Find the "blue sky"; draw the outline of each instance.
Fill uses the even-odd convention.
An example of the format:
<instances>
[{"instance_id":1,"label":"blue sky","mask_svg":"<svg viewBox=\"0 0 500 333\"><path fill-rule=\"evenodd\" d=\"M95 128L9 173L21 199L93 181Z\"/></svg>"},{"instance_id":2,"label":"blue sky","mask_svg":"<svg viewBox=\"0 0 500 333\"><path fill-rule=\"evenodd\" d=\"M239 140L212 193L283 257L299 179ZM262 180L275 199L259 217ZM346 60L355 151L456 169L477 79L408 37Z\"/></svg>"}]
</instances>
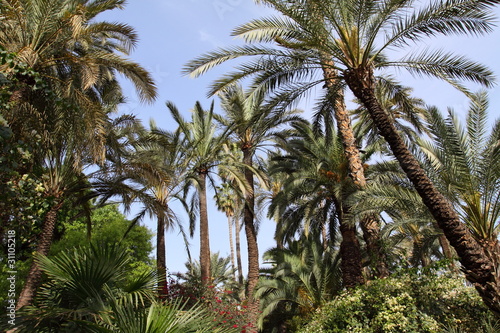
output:
<instances>
[{"instance_id":1,"label":"blue sky","mask_svg":"<svg viewBox=\"0 0 500 333\"><path fill-rule=\"evenodd\" d=\"M140 41L130 57L151 72L157 85L159 93L157 101L150 105L140 104L132 86L124 81L124 91L128 99L128 103L121 108L122 112L135 114L147 124L152 117L160 128L174 129L174 124L165 105L165 101L172 101L183 113L186 119L190 119L189 111L198 100L207 108L212 100L206 98L208 85L222 74L230 65L209 72L200 78L192 79L181 74L182 66L188 61L217 47L234 45L242 42L230 36L231 29L252 19L268 15L272 12L264 7L256 5L253 0L129 0L124 9L110 12L97 19L126 23L135 28L139 36ZM452 38L430 41L425 46L443 48L465 55L490 67L500 77L500 64L497 57L500 52L500 27L491 34L477 38ZM413 79L405 73L396 73L403 83L414 88L414 95L424 99L427 104L436 105L442 110L451 107L460 114L467 109L468 102L465 96L441 82L424 78ZM209 211L211 246L212 252L220 251L224 256L229 254L226 217L213 209ZM167 265L171 272L182 271L187 258L181 237L174 231L167 234ZM274 221L263 221L259 235L259 249L261 254L273 244ZM490 120L500 117L500 89L498 85L490 91ZM198 257L198 234L191 241L191 252L194 258ZM245 235L242 231L243 261L246 266ZM156 232L155 221L146 220L145 224ZM179 209L179 216L184 216L183 211ZM496 9L497 17L500 13L500 9ZM188 219L182 218L186 224Z\"/></svg>"}]
</instances>

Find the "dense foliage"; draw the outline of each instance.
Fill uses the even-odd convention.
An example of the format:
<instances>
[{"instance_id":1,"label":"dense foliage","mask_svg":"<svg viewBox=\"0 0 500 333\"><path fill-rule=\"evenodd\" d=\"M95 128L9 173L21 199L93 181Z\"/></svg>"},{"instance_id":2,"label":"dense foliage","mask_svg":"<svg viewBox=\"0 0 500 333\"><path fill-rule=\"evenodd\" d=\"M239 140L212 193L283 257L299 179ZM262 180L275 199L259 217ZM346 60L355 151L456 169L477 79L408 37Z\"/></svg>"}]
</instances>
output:
<instances>
[{"instance_id":1,"label":"dense foliage","mask_svg":"<svg viewBox=\"0 0 500 333\"><path fill-rule=\"evenodd\" d=\"M456 54L431 50L401 57L387 49L409 50L407 45L434 36L487 34L493 27L492 9L500 0L430 0L416 6L408 0L257 0L279 14L237 26L233 34L244 39L242 46L222 48L189 61L183 71L195 76L236 57L248 60L210 85L210 93L220 99L206 108L196 101L189 118L170 101L166 106L176 128L170 132L151 122L148 130L134 115L115 115L126 99L117 74L130 80L142 101L153 102L157 92L150 73L127 57L139 38L129 25L96 20L102 13L123 7L125 0L0 0L0 239L3 252L0 258L0 290L9 290L0 298L11 319L1 327L22 332L274 332L328 333L339 332L387 333L406 332L494 332L500 317L500 120L489 126L487 92L470 93L462 80L491 87L494 75L487 67ZM466 94L471 103L464 122L451 110L446 114L411 95L412 90L386 74L392 67L403 68L411 73L440 78ZM178 228L188 248L187 236L174 199L188 216L190 235L199 227L200 260L189 258L185 272L169 275L165 246L167 229ZM212 204L226 214L231 250L229 259L210 252L210 231L214 222L208 212ZM260 220L265 216L274 220L276 246L259 255L258 233ZM146 215L156 218L156 268L152 257L152 232L139 224ZM313 91L316 103L304 112L291 108ZM239 237L244 227L248 264L245 278ZM357 110L349 111L346 105L347 88L356 98ZM129 213L136 204L141 208L130 221L117 208Z\"/></svg>"},{"instance_id":2,"label":"dense foliage","mask_svg":"<svg viewBox=\"0 0 500 333\"><path fill-rule=\"evenodd\" d=\"M427 268L422 270L416 270L402 271L386 279L372 281L365 286L343 293L315 313L305 326L298 332L305 333L338 333L342 332L377 333L415 332L446 332L450 329L456 329L460 332L486 332L485 327L489 321L494 321L493 317L482 303L474 289L468 285L461 275L437 268Z\"/></svg>"}]
</instances>

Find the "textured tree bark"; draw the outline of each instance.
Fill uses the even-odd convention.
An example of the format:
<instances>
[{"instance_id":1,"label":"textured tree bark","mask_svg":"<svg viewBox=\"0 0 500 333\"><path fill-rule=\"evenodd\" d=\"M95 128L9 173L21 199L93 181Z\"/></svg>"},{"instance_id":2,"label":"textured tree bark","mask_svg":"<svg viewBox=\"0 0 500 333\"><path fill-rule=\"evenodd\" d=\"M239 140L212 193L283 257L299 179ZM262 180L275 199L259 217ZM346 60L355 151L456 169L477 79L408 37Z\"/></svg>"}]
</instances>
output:
<instances>
[{"instance_id":1,"label":"textured tree bark","mask_svg":"<svg viewBox=\"0 0 500 333\"><path fill-rule=\"evenodd\" d=\"M228 222L228 233L230 249L231 261L231 265L233 272L233 276L236 280L236 271L235 260L234 255L235 257L234 246L232 231L233 225L231 220L232 218L231 214L226 213L226 215Z\"/></svg>"},{"instance_id":2,"label":"textured tree bark","mask_svg":"<svg viewBox=\"0 0 500 333\"><path fill-rule=\"evenodd\" d=\"M256 332L257 322L259 314L259 300L254 298L254 291L259 279L259 254L257 240L257 235L254 224L254 209L255 203L253 171L249 168L245 168L245 179L249 188L245 192L244 223L247 241L248 257L248 280L246 293L248 310L248 320L256 329L252 328L247 332ZM243 148L243 165L252 166L253 152L250 148Z\"/></svg>"},{"instance_id":3,"label":"textured tree bark","mask_svg":"<svg viewBox=\"0 0 500 333\"><path fill-rule=\"evenodd\" d=\"M387 266L387 262L385 252L381 243L380 235L379 218L375 215L364 216L360 224L363 231L363 236L366 243L366 249L370 258L370 261L374 267L374 275L379 278L385 278L389 276L389 270Z\"/></svg>"},{"instance_id":4,"label":"textured tree bark","mask_svg":"<svg viewBox=\"0 0 500 333\"><path fill-rule=\"evenodd\" d=\"M356 234L356 230L355 226L348 225L343 219L343 213L339 213L339 227L342 238L340 247L341 265L343 285L348 289L364 284L365 280L362 271L362 257L358 240Z\"/></svg>"},{"instance_id":5,"label":"textured tree bark","mask_svg":"<svg viewBox=\"0 0 500 333\"><path fill-rule=\"evenodd\" d=\"M199 180L199 187L198 191L199 197L200 230L200 259L201 279L202 285L207 286L211 283L210 264L210 256L209 233L208 214L207 205L206 182L206 172L200 172L198 182Z\"/></svg>"},{"instance_id":6,"label":"textured tree bark","mask_svg":"<svg viewBox=\"0 0 500 333\"><path fill-rule=\"evenodd\" d=\"M241 254L240 237L240 222L238 217L235 221L235 242L236 256L236 260L238 272L238 282L240 287L242 287L244 283L244 280L242 268Z\"/></svg>"},{"instance_id":7,"label":"textured tree bark","mask_svg":"<svg viewBox=\"0 0 500 333\"><path fill-rule=\"evenodd\" d=\"M43 221L42 228L36 250L36 256L42 255L47 257L51 246L55 227L57 220L57 214L63 204L63 200L56 199L56 201L49 211L47 212ZM25 283L21 292L16 306L16 310L28 305L31 305L42 276L42 272L35 258L32 263Z\"/></svg>"},{"instance_id":8,"label":"textured tree bark","mask_svg":"<svg viewBox=\"0 0 500 333\"><path fill-rule=\"evenodd\" d=\"M338 84L340 79L337 71L334 67L334 62L325 55L322 58L322 66L325 82L325 86L333 100L334 111L334 115L337 125L337 130L340 136L348 166L350 177L358 188L362 189L366 187L366 179L363 165L357 143L352 128L351 120L345 104L344 91L340 89ZM387 277L389 274L384 254L380 242L380 230L378 220L363 218L360 223L363 233L363 237L366 243L367 250L370 254L371 267L374 267L378 277Z\"/></svg>"},{"instance_id":9,"label":"textured tree bark","mask_svg":"<svg viewBox=\"0 0 500 333\"><path fill-rule=\"evenodd\" d=\"M385 138L398 162L408 177L442 230L450 243L456 251L467 279L475 286L486 305L496 314L500 316L500 279L496 271L495 261L488 257L481 245L474 239L449 202L436 188L424 171L419 163L406 146L393 124L380 105L375 96L375 81L372 68L357 68L344 72L344 79L354 94L368 110L381 135Z\"/></svg>"},{"instance_id":10,"label":"textured tree bark","mask_svg":"<svg viewBox=\"0 0 500 333\"><path fill-rule=\"evenodd\" d=\"M160 299L162 299L168 291L168 285L166 273L166 265L165 232L165 217L158 217L157 222L157 247L156 251L157 265L157 273L159 278L161 279L159 285L160 295Z\"/></svg>"}]
</instances>

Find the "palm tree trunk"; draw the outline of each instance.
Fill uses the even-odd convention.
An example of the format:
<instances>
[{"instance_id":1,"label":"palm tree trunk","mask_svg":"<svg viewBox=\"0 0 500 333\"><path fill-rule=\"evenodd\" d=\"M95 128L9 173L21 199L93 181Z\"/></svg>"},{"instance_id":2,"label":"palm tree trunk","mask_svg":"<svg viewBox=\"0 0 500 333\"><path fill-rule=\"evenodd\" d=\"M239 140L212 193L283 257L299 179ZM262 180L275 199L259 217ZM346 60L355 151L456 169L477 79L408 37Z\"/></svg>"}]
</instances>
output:
<instances>
[{"instance_id":1,"label":"palm tree trunk","mask_svg":"<svg viewBox=\"0 0 500 333\"><path fill-rule=\"evenodd\" d=\"M157 273L160 280L159 286L160 292L160 300L164 297L168 291L168 286L166 272L166 251L165 246L166 248L165 239L165 217L158 217L157 222L157 247L156 251L157 263Z\"/></svg>"},{"instance_id":2,"label":"palm tree trunk","mask_svg":"<svg viewBox=\"0 0 500 333\"><path fill-rule=\"evenodd\" d=\"M236 256L236 260L238 272L238 282L240 287L242 287L244 283L243 273L242 268L241 254L240 237L240 223L239 218L236 218L235 223L235 240Z\"/></svg>"},{"instance_id":3,"label":"palm tree trunk","mask_svg":"<svg viewBox=\"0 0 500 333\"><path fill-rule=\"evenodd\" d=\"M234 278L236 279L236 269L234 255L234 245L232 231L233 226L232 223L232 219L231 214L226 214L228 222L229 243L230 247L231 263L233 273L232 273Z\"/></svg>"},{"instance_id":4,"label":"palm tree trunk","mask_svg":"<svg viewBox=\"0 0 500 333\"><path fill-rule=\"evenodd\" d=\"M211 278L210 271L210 255L209 234L208 215L207 204L206 181L207 172L200 172L198 182L199 180L199 187L198 191L199 197L200 230L200 265L201 273L202 285L206 286L211 283L210 278Z\"/></svg>"},{"instance_id":5,"label":"palm tree trunk","mask_svg":"<svg viewBox=\"0 0 500 333\"><path fill-rule=\"evenodd\" d=\"M356 226L350 225L344 220L342 208L338 208L338 215L339 227L342 238L340 249L342 279L344 287L349 289L365 283L362 271L362 258L359 241L358 241L356 233ZM341 207L339 204L337 207Z\"/></svg>"},{"instance_id":6,"label":"palm tree trunk","mask_svg":"<svg viewBox=\"0 0 500 333\"><path fill-rule=\"evenodd\" d=\"M247 241L248 257L248 280L246 294L248 302L248 321L255 327L257 327L257 321L259 314L259 304L258 299L254 299L254 291L259 279L259 257L257 239L257 235L254 224L254 209L255 205L254 186L253 172L249 167L244 170L245 178L248 188L245 192L244 223ZM251 167L252 165L253 151L249 148L243 149L243 164ZM246 330L249 332L254 332L251 330Z\"/></svg>"},{"instance_id":7,"label":"palm tree trunk","mask_svg":"<svg viewBox=\"0 0 500 333\"><path fill-rule=\"evenodd\" d=\"M343 147L349 170L349 175L355 185L360 189L366 188L366 179L363 165L357 143L353 131L350 117L345 104L344 92L339 83L339 76L332 60L326 56L322 56L322 66L325 82L325 86L332 101L337 128ZM378 220L362 219L360 223L363 233L363 237L366 243L367 250L370 254L371 262L371 266L375 268L379 277L384 277L388 276L388 270L381 244L380 237L380 229Z\"/></svg>"},{"instance_id":8,"label":"palm tree trunk","mask_svg":"<svg viewBox=\"0 0 500 333\"><path fill-rule=\"evenodd\" d=\"M368 215L363 218L360 224L363 231L363 236L367 246L366 250L370 258L370 261L374 267L375 273L374 275L379 278L385 278L389 276L389 270L387 266L387 262L385 254L385 251L382 250L383 246L381 244L379 222L379 220L376 215ZM378 235L376 236L371 234L374 232Z\"/></svg>"},{"instance_id":9,"label":"palm tree trunk","mask_svg":"<svg viewBox=\"0 0 500 333\"><path fill-rule=\"evenodd\" d=\"M369 112L381 135L385 138L398 162L417 191L449 241L456 251L467 278L476 288L487 306L496 314L500 315L500 280L493 262L478 243L472 236L464 224L460 220L458 215L449 202L436 188L413 155L406 146L393 124L375 97L375 80L372 68L357 68L345 72L344 77L348 85L354 94L363 104Z\"/></svg>"},{"instance_id":10,"label":"palm tree trunk","mask_svg":"<svg viewBox=\"0 0 500 333\"><path fill-rule=\"evenodd\" d=\"M46 256L48 255L52 242L55 227L57 220L57 214L63 204L63 200L57 198L56 201L48 212L47 212L43 221L42 228L36 249L36 253L27 276L26 281L21 292L16 306L16 310L28 305L31 305L32 302L39 284L41 281L42 273L38 264L36 257L41 255Z\"/></svg>"}]
</instances>

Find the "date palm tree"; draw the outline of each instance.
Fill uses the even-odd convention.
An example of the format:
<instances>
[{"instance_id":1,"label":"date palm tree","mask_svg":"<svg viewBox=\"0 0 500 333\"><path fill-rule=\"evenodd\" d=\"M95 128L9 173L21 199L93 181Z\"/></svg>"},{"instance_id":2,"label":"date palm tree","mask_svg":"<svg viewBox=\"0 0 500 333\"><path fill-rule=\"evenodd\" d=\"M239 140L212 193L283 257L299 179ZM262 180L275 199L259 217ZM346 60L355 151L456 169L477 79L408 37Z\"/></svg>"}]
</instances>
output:
<instances>
[{"instance_id":1,"label":"date palm tree","mask_svg":"<svg viewBox=\"0 0 500 333\"><path fill-rule=\"evenodd\" d=\"M266 264L272 267L261 269L261 277L258 284L256 294L261 300L262 313L259 319L259 327L281 327L286 324L286 320L297 314L304 316L312 314L314 310L333 298L342 288L340 273L339 257L332 246L326 249L321 244L318 232L313 232L306 236L302 234L300 238L291 242L284 248L273 248L265 252L263 257Z\"/></svg>"},{"instance_id":2,"label":"date palm tree","mask_svg":"<svg viewBox=\"0 0 500 333\"><path fill-rule=\"evenodd\" d=\"M296 123L292 126L296 132L293 138L289 138L280 147L283 151L282 155L278 154L271 159L270 174L284 174L283 189L273 198L268 214L281 216L276 229L276 237L278 244L282 244L285 239L294 239L295 234L302 231L307 235L318 230L327 229L329 236L328 240L322 239L330 247L334 246L338 229L342 238L340 245L340 253L343 285L349 289L365 282L362 270L362 256L355 225L350 221L349 216L353 213L347 202L348 197L355 191L356 187L348 175L346 160L338 137L330 139L315 134L310 124ZM335 134L334 129L329 130Z\"/></svg>"},{"instance_id":3,"label":"date palm tree","mask_svg":"<svg viewBox=\"0 0 500 333\"><path fill-rule=\"evenodd\" d=\"M221 158L221 153L226 140L225 133L217 133L217 127L214 120L214 104L213 102L208 110L204 110L201 104L197 101L192 112L192 118L189 123L184 119L175 105L171 102L167 102L167 106L170 112L178 126L177 130L181 136L180 141L180 147L183 160L180 166L186 170L186 175L183 180L186 182L184 195L188 194L190 188L194 187L197 194L191 202L191 213L197 211L199 215L200 239L200 258L201 276L203 284L210 284L210 256L209 233L209 226L207 202L207 180L215 187L215 183L212 174L217 166L224 167L220 164ZM194 230L193 221L191 219L191 235Z\"/></svg>"},{"instance_id":4,"label":"date palm tree","mask_svg":"<svg viewBox=\"0 0 500 333\"><path fill-rule=\"evenodd\" d=\"M139 123L134 123L122 133L115 134L121 139L114 141L123 142L122 147L117 147L112 154L108 154L107 167L102 169L92 181L94 190L99 197L99 204L104 204L111 198L118 197L124 207L125 211L130 211L132 204L137 204L141 207L131 223L129 230L147 214L151 217L155 217L157 222L156 249L156 259L157 269L161 290L167 290L167 278L166 273L167 267L165 231L177 226L184 237L187 248L187 238L181 223L176 214L171 207L171 201L178 200L184 204L179 195L180 188L182 183L183 171L179 166L182 158L179 147L179 137L173 133L159 129L151 120L149 132Z\"/></svg>"},{"instance_id":5,"label":"date palm tree","mask_svg":"<svg viewBox=\"0 0 500 333\"><path fill-rule=\"evenodd\" d=\"M488 69L464 57L440 51L413 52L396 60L390 60L385 53L389 48L402 49L427 37L454 35L480 35L491 31L493 22L491 9L498 1L469 0L431 1L416 9L411 2L403 0L388 3L380 0L324 2L317 0L300 0L294 1L262 0L286 16L285 23L292 27L303 22L308 23L311 38L307 40L295 33L295 29L271 28L280 42L304 53L315 52L328 56L328 61L323 63L330 69L331 77L339 82L344 82L368 111L380 133L388 143L392 152L451 244L456 250L468 280L473 283L487 305L496 313L500 313L500 278L496 272L495 264L471 235L448 200L439 192L404 142L378 100L375 91L376 81L375 70L390 67L404 68L417 75L429 75L443 80L464 91L464 87L459 80L463 79L490 86L494 77ZM307 77L307 72L282 71L286 64L277 52L272 61L257 63L257 67L268 69L275 74L279 71L284 74L271 76L265 72L259 79L267 89L272 88L282 79L295 74L302 78ZM214 65L242 54L262 54L261 48L245 47L222 56L212 54L194 64L191 69L201 72ZM240 73L224 80L238 79L253 71L252 66L242 66ZM305 56L295 56L296 64L306 60Z\"/></svg>"},{"instance_id":6,"label":"date palm tree","mask_svg":"<svg viewBox=\"0 0 500 333\"><path fill-rule=\"evenodd\" d=\"M241 162L244 168L245 186L243 190L245 200L244 213L244 226L247 240L248 258L248 280L246 293L248 300L249 314L255 318L250 318L250 322L256 323L258 303L253 294L259 278L259 254L257 240L257 232L255 226L255 193L256 189L254 177L260 177L260 186L266 186L265 181L254 165L259 157L257 152L269 146L274 138L280 134L280 127L294 120L298 119L296 115L297 111L292 111L282 114L277 114L265 106L265 95L248 95L241 86L235 86L227 89L220 94L221 106L225 113L223 117L218 117L219 122L227 129L229 137L238 145L243 154Z\"/></svg>"},{"instance_id":7,"label":"date palm tree","mask_svg":"<svg viewBox=\"0 0 500 333\"><path fill-rule=\"evenodd\" d=\"M461 122L459 116L449 108L446 119L436 108L430 108L428 122L432 138L419 140L422 147L422 153L428 173L439 189L456 208L461 219L468 228L476 241L480 244L491 259L498 265L498 255L500 251L498 241L500 210L500 152L498 144L500 137L500 121L496 121L490 133L488 133L487 122L488 98L486 92L481 92L473 95L466 117L465 125Z\"/></svg>"},{"instance_id":8,"label":"date palm tree","mask_svg":"<svg viewBox=\"0 0 500 333\"><path fill-rule=\"evenodd\" d=\"M102 160L104 156L103 150L107 111L102 105L115 106L123 100L116 74L120 73L134 84L141 99L145 101L153 101L156 95L156 89L149 73L138 64L125 58L137 42L137 36L132 27L124 24L97 21L96 17L106 11L122 8L124 0L97 1L61 0L31 1L2 0L0 8L1 21L0 43L7 51L16 53L16 60L23 63L37 73L38 77L31 77L23 72L17 72L17 79L27 85L12 92L10 99L18 105L4 116L17 133L32 136L32 129L45 141L50 142L50 138L55 129L50 125L53 120L62 117L67 119L63 130L71 133L86 143L79 152L92 152L94 158ZM33 86L39 86L37 90L33 91L27 88ZM44 81L45 85L40 86L40 81Z\"/></svg>"},{"instance_id":9,"label":"date palm tree","mask_svg":"<svg viewBox=\"0 0 500 333\"><path fill-rule=\"evenodd\" d=\"M152 101L157 93L150 76L142 67L124 57L135 43L137 38L132 28L126 25L95 21L96 16L105 11L121 7L124 1L82 1L70 0L18 1L2 0L0 8L1 24L0 43L7 51L16 53L16 61L24 63L35 72L36 77L19 71L16 78L21 84L11 94L10 101L13 107L1 112L13 130L16 140L29 139L36 135L40 142L32 163L49 172L45 187L47 194L53 201L44 218L36 252L40 255L48 254L57 217L57 213L66 201L75 180L83 175L83 166L104 160L109 111L124 100L115 73L122 73L133 82L143 100ZM41 273L35 260L17 304L18 308L31 303Z\"/></svg>"}]
</instances>

